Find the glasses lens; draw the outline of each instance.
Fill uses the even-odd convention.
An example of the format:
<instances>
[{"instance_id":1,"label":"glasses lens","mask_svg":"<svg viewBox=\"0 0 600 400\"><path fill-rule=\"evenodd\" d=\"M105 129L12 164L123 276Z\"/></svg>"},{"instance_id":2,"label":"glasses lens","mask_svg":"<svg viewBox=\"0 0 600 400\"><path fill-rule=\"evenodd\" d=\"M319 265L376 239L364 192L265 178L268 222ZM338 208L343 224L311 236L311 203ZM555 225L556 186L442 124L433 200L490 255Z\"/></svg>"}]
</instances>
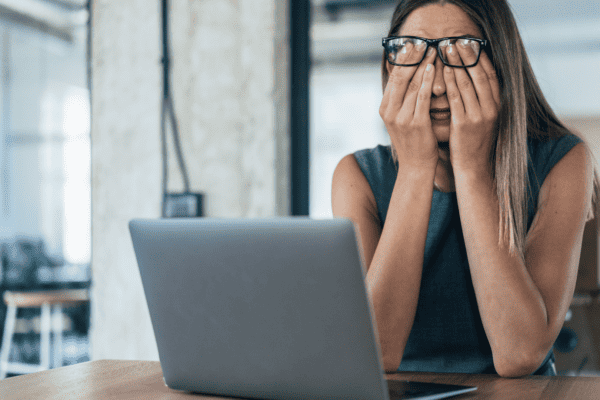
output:
<instances>
[{"instance_id":1,"label":"glasses lens","mask_svg":"<svg viewBox=\"0 0 600 400\"><path fill-rule=\"evenodd\" d=\"M459 38L457 39L449 39L440 42L438 46L443 62L448 65L456 67L466 67L476 65L481 49L480 41L467 38Z\"/></svg>"},{"instance_id":2,"label":"glasses lens","mask_svg":"<svg viewBox=\"0 0 600 400\"><path fill-rule=\"evenodd\" d=\"M388 41L386 45L386 50L388 54L388 61L393 64L400 65L412 65L420 63L423 60L425 52L427 48L427 43L423 40L412 38L404 38L396 38Z\"/></svg>"}]
</instances>

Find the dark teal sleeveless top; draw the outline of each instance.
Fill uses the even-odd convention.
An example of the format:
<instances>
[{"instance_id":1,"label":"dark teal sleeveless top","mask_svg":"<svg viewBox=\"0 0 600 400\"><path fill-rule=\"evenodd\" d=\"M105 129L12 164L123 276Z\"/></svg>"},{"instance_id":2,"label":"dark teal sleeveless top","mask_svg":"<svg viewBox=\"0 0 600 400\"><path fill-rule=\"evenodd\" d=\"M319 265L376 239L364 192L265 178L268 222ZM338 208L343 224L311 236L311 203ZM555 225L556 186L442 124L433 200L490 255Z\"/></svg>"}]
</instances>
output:
<instances>
[{"instance_id":1,"label":"dark teal sleeveless top","mask_svg":"<svg viewBox=\"0 0 600 400\"><path fill-rule=\"evenodd\" d=\"M472 283L455 192L447 193L434 190L425 248L423 269L418 303L414 323L406 345L403 357L398 371L415 371L473 373L496 373L493 362L491 349L482 324ZM529 185L527 230L531 226L537 207L537 200L540 188L545 178L554 165L581 140L572 134L555 139L528 139L529 160L528 165ZM390 146L379 146L353 153L374 194L382 227L385 223L388 208L397 175L397 170L391 155ZM554 357L552 349L534 375L554 375Z\"/></svg>"}]
</instances>

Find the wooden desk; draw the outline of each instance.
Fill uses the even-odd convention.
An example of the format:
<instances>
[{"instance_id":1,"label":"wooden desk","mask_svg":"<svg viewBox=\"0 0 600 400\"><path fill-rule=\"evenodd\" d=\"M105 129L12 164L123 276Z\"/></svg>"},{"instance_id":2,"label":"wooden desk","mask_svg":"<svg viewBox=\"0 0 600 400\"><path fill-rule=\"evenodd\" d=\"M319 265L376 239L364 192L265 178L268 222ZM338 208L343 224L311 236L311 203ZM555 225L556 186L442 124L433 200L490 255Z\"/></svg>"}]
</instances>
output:
<instances>
[{"instance_id":1,"label":"wooden desk","mask_svg":"<svg viewBox=\"0 0 600 400\"><path fill-rule=\"evenodd\" d=\"M163 400L202 399L226 399L221 397L202 396L173 391L164 385L159 362L100 360L7 379L0 382L0 399L5 400L26 399L30 400L85 399L93 400L100 399L159 399ZM578 377L529 377L521 379L505 379L490 375L415 373L390 374L392 378L455 384L474 385L479 387L476 392L457 397L457 399L517 399L521 400L552 399L574 399L583 400L600 398L600 378Z\"/></svg>"}]
</instances>

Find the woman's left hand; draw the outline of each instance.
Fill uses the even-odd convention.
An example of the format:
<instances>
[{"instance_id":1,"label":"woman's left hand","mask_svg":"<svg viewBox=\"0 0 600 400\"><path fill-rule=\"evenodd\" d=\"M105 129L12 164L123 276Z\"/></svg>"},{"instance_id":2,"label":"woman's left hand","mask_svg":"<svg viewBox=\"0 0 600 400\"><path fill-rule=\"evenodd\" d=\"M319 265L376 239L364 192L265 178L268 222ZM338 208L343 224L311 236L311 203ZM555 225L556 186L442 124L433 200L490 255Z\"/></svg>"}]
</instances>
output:
<instances>
[{"instance_id":1,"label":"woman's left hand","mask_svg":"<svg viewBox=\"0 0 600 400\"><path fill-rule=\"evenodd\" d=\"M477 65L465 69L444 66L444 78L446 86L446 92L451 112L450 136L449 140L450 152L450 159L455 172L468 170L490 172L489 156L496 134L495 130L500 106L500 88L494 67L484 51L482 51ZM456 45L449 48L447 53L449 60L457 64L470 64L475 61L476 55L468 44L463 46L462 40L458 40Z\"/></svg>"}]
</instances>

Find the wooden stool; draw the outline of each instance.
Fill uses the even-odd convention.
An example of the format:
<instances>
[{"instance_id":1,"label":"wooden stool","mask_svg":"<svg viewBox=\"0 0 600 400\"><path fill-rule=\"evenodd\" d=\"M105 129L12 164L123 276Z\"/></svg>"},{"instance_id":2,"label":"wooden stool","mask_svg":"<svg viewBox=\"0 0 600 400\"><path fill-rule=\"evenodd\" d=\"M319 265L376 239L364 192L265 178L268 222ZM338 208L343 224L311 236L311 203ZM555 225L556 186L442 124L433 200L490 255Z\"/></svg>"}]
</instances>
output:
<instances>
[{"instance_id":1,"label":"wooden stool","mask_svg":"<svg viewBox=\"0 0 600 400\"><path fill-rule=\"evenodd\" d=\"M51 291L19 292L5 291L4 300L7 306L7 315L5 320L3 337L0 352L0 379L4 379L7 373L25 374L50 369L50 331L53 330L54 358L53 367L60 367L62 363L62 305L74 305L89 301L88 289L79 289L77 290L59 290ZM9 362L9 355L16 322L17 308L41 308L40 364L32 364L16 362Z\"/></svg>"}]
</instances>

